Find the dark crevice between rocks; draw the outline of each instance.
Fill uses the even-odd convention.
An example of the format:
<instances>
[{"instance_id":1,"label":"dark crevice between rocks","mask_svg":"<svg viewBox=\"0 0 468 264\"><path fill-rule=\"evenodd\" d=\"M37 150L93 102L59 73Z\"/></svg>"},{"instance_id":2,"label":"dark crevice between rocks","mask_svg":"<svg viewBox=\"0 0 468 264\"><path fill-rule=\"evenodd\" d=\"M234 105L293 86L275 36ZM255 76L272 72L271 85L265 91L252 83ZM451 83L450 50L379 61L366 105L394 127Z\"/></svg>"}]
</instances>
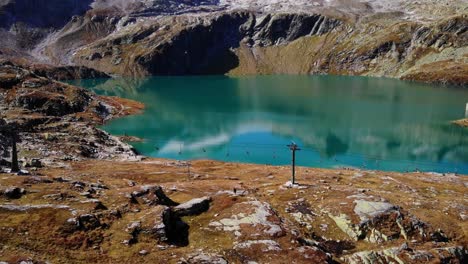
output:
<instances>
[{"instance_id":1,"label":"dark crevice between rocks","mask_svg":"<svg viewBox=\"0 0 468 264\"><path fill-rule=\"evenodd\" d=\"M154 189L154 194L156 195L157 199L157 203L161 205L170 206L177 206L180 204L176 202L167 197L162 188L160 186Z\"/></svg>"},{"instance_id":2,"label":"dark crevice between rocks","mask_svg":"<svg viewBox=\"0 0 468 264\"><path fill-rule=\"evenodd\" d=\"M132 204L138 204L140 203L138 199L139 198L140 198L145 202L150 205L155 205L174 206L178 206L179 204L168 197L160 186L145 186L140 190L132 192L129 196L130 202Z\"/></svg>"},{"instance_id":3,"label":"dark crevice between rocks","mask_svg":"<svg viewBox=\"0 0 468 264\"><path fill-rule=\"evenodd\" d=\"M189 225L182 220L180 216L176 214L169 208L163 212L163 219L165 235L167 240L165 241L169 244L177 246L187 246L189 243Z\"/></svg>"},{"instance_id":4,"label":"dark crevice between rocks","mask_svg":"<svg viewBox=\"0 0 468 264\"><path fill-rule=\"evenodd\" d=\"M140 228L134 228L130 233L131 238L128 241L128 245L132 245L138 243L138 235L140 234L141 230Z\"/></svg>"}]
</instances>

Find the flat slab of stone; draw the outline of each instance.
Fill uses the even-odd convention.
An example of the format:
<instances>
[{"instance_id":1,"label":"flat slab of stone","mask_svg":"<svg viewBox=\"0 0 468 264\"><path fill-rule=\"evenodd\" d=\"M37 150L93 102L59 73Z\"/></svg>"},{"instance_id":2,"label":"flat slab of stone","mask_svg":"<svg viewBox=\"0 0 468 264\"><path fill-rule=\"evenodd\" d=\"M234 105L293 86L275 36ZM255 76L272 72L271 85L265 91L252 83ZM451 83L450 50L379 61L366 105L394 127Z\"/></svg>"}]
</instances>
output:
<instances>
[{"instance_id":1,"label":"flat slab of stone","mask_svg":"<svg viewBox=\"0 0 468 264\"><path fill-rule=\"evenodd\" d=\"M195 264L209 263L212 264L228 264L228 262L222 256L218 255L203 253L202 251L202 253L190 256L188 260L185 260L180 263Z\"/></svg>"},{"instance_id":2,"label":"flat slab of stone","mask_svg":"<svg viewBox=\"0 0 468 264\"><path fill-rule=\"evenodd\" d=\"M173 208L173 212L177 215L181 217L183 216L196 215L200 214L208 210L210 205L211 200L212 201L211 197L210 197L204 196L206 197L196 198L189 201L179 205Z\"/></svg>"},{"instance_id":3,"label":"flat slab of stone","mask_svg":"<svg viewBox=\"0 0 468 264\"><path fill-rule=\"evenodd\" d=\"M361 221L366 221L384 213L390 212L399 209L394 205L389 203L383 202L375 202L363 200L355 200L355 204L354 212L360 217Z\"/></svg>"}]
</instances>

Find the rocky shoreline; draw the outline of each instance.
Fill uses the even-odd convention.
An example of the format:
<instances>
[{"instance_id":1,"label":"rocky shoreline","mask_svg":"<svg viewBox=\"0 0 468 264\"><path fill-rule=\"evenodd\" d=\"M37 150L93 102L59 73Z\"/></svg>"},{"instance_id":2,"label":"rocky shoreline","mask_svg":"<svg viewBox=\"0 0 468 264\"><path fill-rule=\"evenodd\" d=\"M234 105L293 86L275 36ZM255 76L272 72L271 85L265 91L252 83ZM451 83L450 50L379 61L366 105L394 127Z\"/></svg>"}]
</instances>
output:
<instances>
[{"instance_id":1,"label":"rocky shoreline","mask_svg":"<svg viewBox=\"0 0 468 264\"><path fill-rule=\"evenodd\" d=\"M64 162L86 158L108 158L125 159L136 158L135 150L115 137L95 127L110 119L130 114L134 114L142 110L143 105L134 101L113 97L98 96L84 89L59 82L49 78L41 76L30 70L9 62L5 62L0 65L0 104L1 114L0 119L2 126L12 126L19 137L19 147L23 165L33 160L41 159L41 163L60 165ZM3 152L3 156L10 157L10 141L7 136L0 142ZM1 163L8 164L9 160L1 158Z\"/></svg>"}]
</instances>

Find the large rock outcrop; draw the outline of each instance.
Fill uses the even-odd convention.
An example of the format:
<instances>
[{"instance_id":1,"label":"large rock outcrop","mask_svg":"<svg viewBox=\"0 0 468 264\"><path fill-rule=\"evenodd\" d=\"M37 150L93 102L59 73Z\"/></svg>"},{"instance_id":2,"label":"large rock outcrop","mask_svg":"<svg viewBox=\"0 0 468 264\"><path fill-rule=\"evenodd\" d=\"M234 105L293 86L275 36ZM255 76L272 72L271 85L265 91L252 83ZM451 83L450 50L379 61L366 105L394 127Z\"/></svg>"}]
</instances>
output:
<instances>
[{"instance_id":1,"label":"large rock outcrop","mask_svg":"<svg viewBox=\"0 0 468 264\"><path fill-rule=\"evenodd\" d=\"M11 123L15 123L15 131L19 136L19 146L20 150L33 156L23 158L34 158L47 159L49 163L64 160L87 158L105 158L118 157L125 158L136 157L133 148L94 126L115 116L123 115L134 110L123 105L127 103L141 105L135 102L127 100L118 102L122 99L98 96L82 88L55 81L49 78L41 76L21 66L8 62L2 62L0 66L0 107L1 111L0 124L1 128ZM0 135L0 152L2 156L9 157L11 141L10 136L4 134Z\"/></svg>"},{"instance_id":2,"label":"large rock outcrop","mask_svg":"<svg viewBox=\"0 0 468 264\"><path fill-rule=\"evenodd\" d=\"M239 66L239 59L235 52L241 45L256 46L260 47L285 44L304 36L313 35L322 35L331 31L343 23L337 19L320 15L292 14L258 15L251 12L233 12L222 14L205 16L195 20L191 16L165 17L150 23L137 23L90 46L79 50L74 57L75 63L89 66L103 71L126 75L149 75L223 74Z\"/></svg>"}]
</instances>

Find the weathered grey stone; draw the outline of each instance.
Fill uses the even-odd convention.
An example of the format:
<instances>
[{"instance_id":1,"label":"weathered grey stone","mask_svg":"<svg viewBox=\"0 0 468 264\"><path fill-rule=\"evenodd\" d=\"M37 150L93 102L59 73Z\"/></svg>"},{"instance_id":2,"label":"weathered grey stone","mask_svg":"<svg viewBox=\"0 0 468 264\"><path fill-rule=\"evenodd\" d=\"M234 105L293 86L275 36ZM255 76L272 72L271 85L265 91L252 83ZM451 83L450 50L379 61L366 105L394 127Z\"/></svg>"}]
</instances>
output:
<instances>
[{"instance_id":1,"label":"weathered grey stone","mask_svg":"<svg viewBox=\"0 0 468 264\"><path fill-rule=\"evenodd\" d=\"M54 180L54 181L62 183L69 182L70 182L70 179L65 178L61 177L56 177L52 179Z\"/></svg>"},{"instance_id":2,"label":"weathered grey stone","mask_svg":"<svg viewBox=\"0 0 468 264\"><path fill-rule=\"evenodd\" d=\"M273 251L281 251L281 247L280 246L276 241L272 240L249 240L239 243L234 246L234 249L246 249L250 248L255 245L258 246L263 247L262 252Z\"/></svg>"},{"instance_id":3,"label":"weathered grey stone","mask_svg":"<svg viewBox=\"0 0 468 264\"><path fill-rule=\"evenodd\" d=\"M147 203L154 205L176 206L180 204L170 199L164 192L161 186L153 185L144 185L146 186L142 186L140 190L134 191L129 195L130 201L132 203L138 203L138 202L137 198L142 197L143 200Z\"/></svg>"},{"instance_id":4,"label":"weathered grey stone","mask_svg":"<svg viewBox=\"0 0 468 264\"><path fill-rule=\"evenodd\" d=\"M149 254L150 253L146 250L141 250L140 252L139 250L139 255L144 256Z\"/></svg>"},{"instance_id":5,"label":"weathered grey stone","mask_svg":"<svg viewBox=\"0 0 468 264\"><path fill-rule=\"evenodd\" d=\"M101 183L93 183L90 185L92 188L99 189L109 189L107 186Z\"/></svg>"},{"instance_id":6,"label":"weathered grey stone","mask_svg":"<svg viewBox=\"0 0 468 264\"><path fill-rule=\"evenodd\" d=\"M380 251L364 251L355 253L350 256L344 257L345 262L351 264L373 264L380 263L378 264L392 263L405 264L398 256L398 248L390 248Z\"/></svg>"},{"instance_id":7,"label":"weathered grey stone","mask_svg":"<svg viewBox=\"0 0 468 264\"><path fill-rule=\"evenodd\" d=\"M349 256L346 256L341 259L346 263L353 264L371 264L380 263L384 264L389 263L394 263L403 264L408 262L404 261L408 258L413 262L418 263L425 263L429 262L434 263L464 263L468 258L468 251L459 245L458 247L452 247L438 248L427 250L407 250L395 247L385 249L378 251L364 251L355 253Z\"/></svg>"},{"instance_id":8,"label":"weathered grey stone","mask_svg":"<svg viewBox=\"0 0 468 264\"><path fill-rule=\"evenodd\" d=\"M355 201L356 205L354 211L360 218L363 222L371 219L375 217L384 213L388 213L388 212L397 210L396 206L392 204L384 202L374 202L362 200L357 200Z\"/></svg>"},{"instance_id":9,"label":"weathered grey stone","mask_svg":"<svg viewBox=\"0 0 468 264\"><path fill-rule=\"evenodd\" d=\"M280 237L284 235L285 231L281 223L281 219L273 209L270 204L256 200L236 204L233 210L233 214L227 218L223 218L209 223L209 226L214 228L217 230L232 232L237 236L250 236L249 231L245 232L243 228L254 228L259 231L261 230L260 234L265 237Z\"/></svg>"},{"instance_id":10,"label":"weathered grey stone","mask_svg":"<svg viewBox=\"0 0 468 264\"><path fill-rule=\"evenodd\" d=\"M336 216L329 214L329 216L336 224L341 230L354 240L356 241L365 237L365 233L359 226L352 223L348 216L344 214L340 214L339 216Z\"/></svg>"},{"instance_id":11,"label":"weathered grey stone","mask_svg":"<svg viewBox=\"0 0 468 264\"><path fill-rule=\"evenodd\" d=\"M30 172L26 170L22 170L22 169L18 171L17 174L19 176L25 176L30 175Z\"/></svg>"},{"instance_id":12,"label":"weathered grey stone","mask_svg":"<svg viewBox=\"0 0 468 264\"><path fill-rule=\"evenodd\" d=\"M211 200L212 201L211 197L203 197L199 198L193 199L185 203L179 205L173 208L173 212L177 215L181 217L183 216L196 215L200 214L208 210L210 205Z\"/></svg>"},{"instance_id":13,"label":"weathered grey stone","mask_svg":"<svg viewBox=\"0 0 468 264\"><path fill-rule=\"evenodd\" d=\"M228 262L222 256L211 254L201 253L199 254L190 256L187 260L183 260L178 263L185 264L227 264Z\"/></svg>"},{"instance_id":14,"label":"weathered grey stone","mask_svg":"<svg viewBox=\"0 0 468 264\"><path fill-rule=\"evenodd\" d=\"M135 232L135 230L140 230L141 228L141 222L139 221L134 221L136 222L131 222L126 228L126 232L131 233Z\"/></svg>"},{"instance_id":15,"label":"weathered grey stone","mask_svg":"<svg viewBox=\"0 0 468 264\"><path fill-rule=\"evenodd\" d=\"M31 210L42 209L46 208L59 209L69 209L70 207L66 205L43 204L35 205L15 205L8 204L4 205L0 205L0 209L5 210L12 211L25 212Z\"/></svg>"},{"instance_id":16,"label":"weathered grey stone","mask_svg":"<svg viewBox=\"0 0 468 264\"><path fill-rule=\"evenodd\" d=\"M48 183L46 184L53 183L53 181L51 179L43 177L37 176L31 176L26 178L23 183L31 184Z\"/></svg>"},{"instance_id":17,"label":"weathered grey stone","mask_svg":"<svg viewBox=\"0 0 468 264\"><path fill-rule=\"evenodd\" d=\"M84 182L77 181L75 181L71 183L73 188L82 189L87 186L86 185Z\"/></svg>"}]
</instances>

